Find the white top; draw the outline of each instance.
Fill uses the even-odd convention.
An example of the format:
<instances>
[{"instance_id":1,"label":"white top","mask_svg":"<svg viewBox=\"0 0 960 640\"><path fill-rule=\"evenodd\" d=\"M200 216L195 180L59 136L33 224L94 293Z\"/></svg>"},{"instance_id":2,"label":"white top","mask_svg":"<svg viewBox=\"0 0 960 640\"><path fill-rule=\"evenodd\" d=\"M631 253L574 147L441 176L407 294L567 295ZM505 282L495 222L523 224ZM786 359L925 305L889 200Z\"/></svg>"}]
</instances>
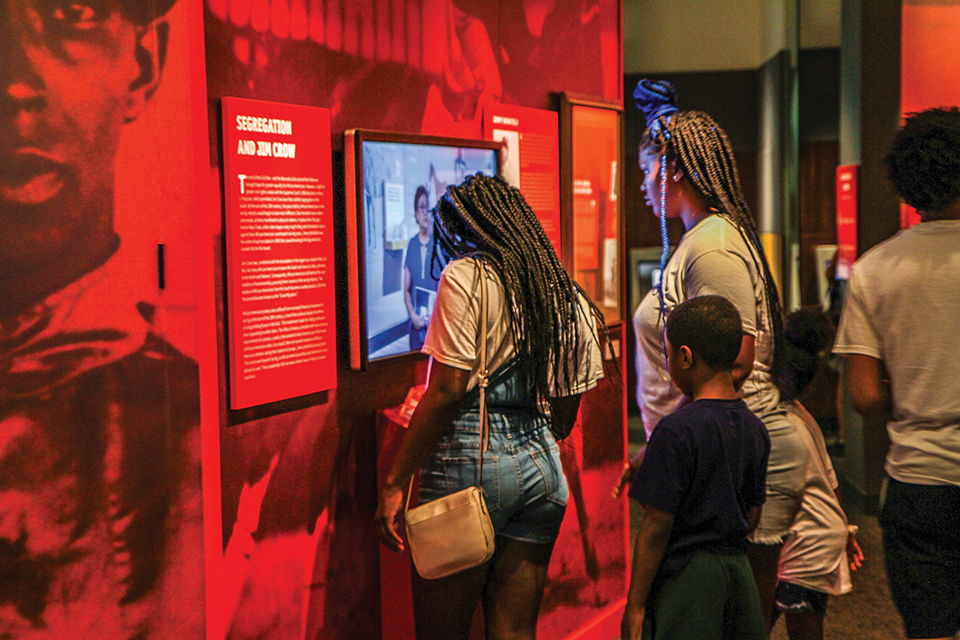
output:
<instances>
[{"instance_id":1,"label":"white top","mask_svg":"<svg viewBox=\"0 0 960 640\"><path fill-rule=\"evenodd\" d=\"M846 552L848 537L848 521L836 495L838 482L826 449L822 433L813 417L797 402L787 404L789 418L794 424L807 449L808 457L805 482L800 508L780 554L779 571L780 580L835 595L849 592L852 588Z\"/></svg>"},{"instance_id":2,"label":"white top","mask_svg":"<svg viewBox=\"0 0 960 640\"><path fill-rule=\"evenodd\" d=\"M837 354L862 354L882 360L892 382L893 417L887 426L891 442L886 461L886 471L893 478L906 483L960 485L960 220L923 222L872 248L853 264L834 350Z\"/></svg>"},{"instance_id":3,"label":"white top","mask_svg":"<svg viewBox=\"0 0 960 640\"><path fill-rule=\"evenodd\" d=\"M478 333L477 324L480 313L479 268L477 261L470 257L451 261L443 270L437 291L437 297L422 351L448 366L471 371L467 391L476 386L479 375ZM487 332L487 368L491 373L512 358L516 352L503 286L493 269L486 269L486 282L488 287ZM571 370L576 372L574 388L561 390L553 383L551 396L573 395L592 389L603 376L602 363L596 324L588 304L581 297L580 329L581 351L584 355L578 363L573 361L573 353L569 354Z\"/></svg>"},{"instance_id":4,"label":"white top","mask_svg":"<svg viewBox=\"0 0 960 640\"><path fill-rule=\"evenodd\" d=\"M773 339L764 283L757 266L758 255L733 224L718 214L704 219L683 235L662 276L667 315L680 303L694 297L711 294L725 297L735 305L740 313L744 332L755 337L755 357L753 371L739 392L749 407L762 418L767 414L778 411L779 392L773 383L771 374ZM657 289L653 289L642 300L633 317L634 329L637 340L637 398L648 437L661 418L674 412L683 401L683 394L672 382L665 364L663 330Z\"/></svg>"}]
</instances>

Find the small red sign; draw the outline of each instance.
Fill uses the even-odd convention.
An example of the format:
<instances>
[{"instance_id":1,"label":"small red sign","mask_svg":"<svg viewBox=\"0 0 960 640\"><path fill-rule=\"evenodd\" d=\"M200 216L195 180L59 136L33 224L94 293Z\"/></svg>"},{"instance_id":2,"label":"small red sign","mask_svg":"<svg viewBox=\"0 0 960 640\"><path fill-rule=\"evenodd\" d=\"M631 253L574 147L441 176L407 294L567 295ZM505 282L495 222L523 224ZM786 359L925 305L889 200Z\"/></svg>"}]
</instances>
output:
<instances>
[{"instance_id":1,"label":"small red sign","mask_svg":"<svg viewBox=\"0 0 960 640\"><path fill-rule=\"evenodd\" d=\"M842 165L837 167L837 237L838 253L836 277L845 280L849 278L850 267L857 258L857 183L858 165Z\"/></svg>"},{"instance_id":2,"label":"small red sign","mask_svg":"<svg viewBox=\"0 0 960 640\"><path fill-rule=\"evenodd\" d=\"M916 209L906 204L901 202L901 229L908 229L920 222L920 216Z\"/></svg>"},{"instance_id":3,"label":"small red sign","mask_svg":"<svg viewBox=\"0 0 960 640\"><path fill-rule=\"evenodd\" d=\"M555 112L512 105L496 104L484 106L484 135L487 140L503 141L504 146L501 152L501 173L508 182L520 190L540 221L545 233L559 256L561 251L558 116Z\"/></svg>"},{"instance_id":4,"label":"small red sign","mask_svg":"<svg viewBox=\"0 0 960 640\"><path fill-rule=\"evenodd\" d=\"M239 409L334 388L336 382L334 267L331 176L330 113L329 109L223 97L223 145L226 216L228 297L227 302L230 380L230 407Z\"/></svg>"}]
</instances>

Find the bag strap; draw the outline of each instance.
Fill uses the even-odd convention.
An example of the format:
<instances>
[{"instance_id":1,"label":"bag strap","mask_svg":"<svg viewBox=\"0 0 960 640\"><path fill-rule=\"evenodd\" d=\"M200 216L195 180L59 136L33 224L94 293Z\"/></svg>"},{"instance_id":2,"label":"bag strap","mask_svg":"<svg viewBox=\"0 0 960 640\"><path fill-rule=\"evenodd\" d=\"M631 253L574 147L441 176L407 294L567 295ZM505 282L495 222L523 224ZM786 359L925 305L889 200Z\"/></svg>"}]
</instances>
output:
<instances>
[{"instance_id":1,"label":"bag strap","mask_svg":"<svg viewBox=\"0 0 960 640\"><path fill-rule=\"evenodd\" d=\"M479 339L480 344L478 380L479 396L480 432L480 448L478 481L477 485L482 489L483 455L487 450L489 431L486 397L486 391L489 380L489 373L487 365L487 329L486 324L488 303L487 298L486 265L478 260L478 267L481 271L480 278L481 299L480 314L478 319ZM410 477L404 508L404 513L408 512L415 474Z\"/></svg>"},{"instance_id":2,"label":"bag strap","mask_svg":"<svg viewBox=\"0 0 960 640\"><path fill-rule=\"evenodd\" d=\"M481 293L481 301L480 316L478 320L478 325L480 334L479 375L478 385L479 389L480 445L479 475L478 486L482 486L483 460L483 455L487 450L489 431L486 397L486 391L489 381L489 372L487 364L487 329L486 325L487 319L488 295L487 290L486 267L485 263L479 261L478 266L481 271L480 283Z\"/></svg>"}]
</instances>

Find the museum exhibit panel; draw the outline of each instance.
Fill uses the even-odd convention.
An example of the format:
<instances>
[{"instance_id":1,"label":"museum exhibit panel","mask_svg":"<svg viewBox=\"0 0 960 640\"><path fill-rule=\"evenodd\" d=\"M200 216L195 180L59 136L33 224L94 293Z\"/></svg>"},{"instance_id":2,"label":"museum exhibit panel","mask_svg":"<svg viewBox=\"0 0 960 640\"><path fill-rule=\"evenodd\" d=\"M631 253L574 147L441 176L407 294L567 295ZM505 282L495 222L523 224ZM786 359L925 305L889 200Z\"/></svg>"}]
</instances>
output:
<instances>
[{"instance_id":1,"label":"museum exhibit panel","mask_svg":"<svg viewBox=\"0 0 960 640\"><path fill-rule=\"evenodd\" d=\"M636 297L656 285L658 261L640 218L632 109L624 110L624 0L110 0L0 0L0 548L0 636L20 639L333 640L413 638L409 559L381 547L373 517L382 480L426 380L428 359L420 351L445 258L434 258L430 211L447 188L478 172L500 175L523 192L566 268L604 311L606 376L582 398L577 427L560 448L571 495L549 570L537 634L547 640L617 638L628 582L630 521L627 503L608 496L626 461L632 342L628 322ZM927 70L939 50L922 47L903 59L903 109L945 99ZM952 24L954 4L903 3L903 38L923 42L929 24ZM876 170L847 153L842 165L860 166L861 209L878 197ZM757 126L746 164L748 198L757 198ZM858 217L853 233L861 253L875 238ZM864 151L886 131L865 122ZM471 637L484 637L479 615Z\"/></svg>"},{"instance_id":2,"label":"museum exhibit panel","mask_svg":"<svg viewBox=\"0 0 960 640\"><path fill-rule=\"evenodd\" d=\"M379 414L397 405L426 379L426 361L414 341L413 320L427 321L435 292L418 238L425 215L448 186L475 172L498 173L506 163L531 193L540 179L543 216L560 246L559 199L549 204L559 160L554 97L565 90L617 102L622 91L619 0L541 8L530 2L231 0L182 0L61 3L27 0L0 9L4 57L0 208L4 233L2 270L11 292L3 318L3 463L9 471L1 495L4 553L2 633L19 638L387 638L381 589L389 582L372 518L377 492ZM616 503L608 514L570 515L567 548L551 571L558 584L544 605L543 637L568 637L615 610L625 579L625 511ZM576 456L587 504L608 485L597 470L621 463L624 446L623 388L610 381L584 408ZM538 116L519 128L502 121L495 127L516 138L511 161L498 155L505 143L485 136L483 115L501 104L503 118ZM572 52L575 64L561 69L553 61ZM601 542L617 521L612 548ZM350 313L354 296L363 313Z\"/></svg>"}]
</instances>

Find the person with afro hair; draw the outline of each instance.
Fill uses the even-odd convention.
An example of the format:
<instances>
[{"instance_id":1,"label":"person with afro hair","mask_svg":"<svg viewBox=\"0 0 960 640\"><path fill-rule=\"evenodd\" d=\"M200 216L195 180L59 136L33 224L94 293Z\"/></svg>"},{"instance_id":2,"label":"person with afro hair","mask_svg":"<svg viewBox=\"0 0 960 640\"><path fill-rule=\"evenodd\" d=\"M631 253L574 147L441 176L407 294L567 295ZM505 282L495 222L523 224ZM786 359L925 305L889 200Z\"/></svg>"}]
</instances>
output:
<instances>
[{"instance_id":1,"label":"person with afro hair","mask_svg":"<svg viewBox=\"0 0 960 640\"><path fill-rule=\"evenodd\" d=\"M893 185L903 201L917 209L922 222L867 251L853 266L833 352L847 356L847 391L854 408L864 415L891 412L887 427L891 442L886 459L886 476L881 495L880 521L892 595L903 620L907 638L952 638L960 629L960 361L960 331L956 330L960 316L960 111L953 106L910 114L897 134L886 160Z\"/></svg>"}]
</instances>

